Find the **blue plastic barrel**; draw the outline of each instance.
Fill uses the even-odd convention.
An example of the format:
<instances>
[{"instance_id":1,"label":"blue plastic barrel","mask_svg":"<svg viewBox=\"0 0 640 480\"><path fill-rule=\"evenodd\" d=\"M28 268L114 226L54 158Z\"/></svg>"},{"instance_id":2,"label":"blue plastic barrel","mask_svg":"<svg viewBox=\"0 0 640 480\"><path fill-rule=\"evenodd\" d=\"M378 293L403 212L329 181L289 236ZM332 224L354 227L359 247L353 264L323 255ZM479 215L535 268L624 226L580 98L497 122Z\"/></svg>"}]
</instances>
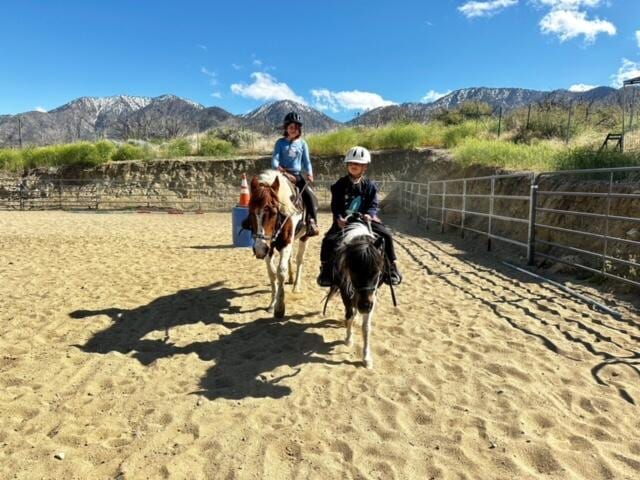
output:
<instances>
[{"instance_id":1,"label":"blue plastic barrel","mask_svg":"<svg viewBox=\"0 0 640 480\"><path fill-rule=\"evenodd\" d=\"M249 209L246 207L241 207L237 206L232 208L232 231L233 245L236 247L253 247L252 231L248 230L241 230L243 220L247 218L249 214Z\"/></svg>"}]
</instances>

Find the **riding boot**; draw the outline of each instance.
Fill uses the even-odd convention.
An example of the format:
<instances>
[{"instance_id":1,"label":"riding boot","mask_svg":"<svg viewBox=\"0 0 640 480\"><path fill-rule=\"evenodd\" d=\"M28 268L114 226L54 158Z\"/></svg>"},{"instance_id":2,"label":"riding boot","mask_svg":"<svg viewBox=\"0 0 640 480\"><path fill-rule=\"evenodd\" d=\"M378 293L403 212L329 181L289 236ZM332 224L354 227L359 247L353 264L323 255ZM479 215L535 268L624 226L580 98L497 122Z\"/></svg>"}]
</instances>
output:
<instances>
[{"instance_id":1,"label":"riding boot","mask_svg":"<svg viewBox=\"0 0 640 480\"><path fill-rule=\"evenodd\" d=\"M317 279L318 285L322 287L331 287L333 283L333 278L331 266L327 263L323 262L320 268L320 273Z\"/></svg>"},{"instance_id":2,"label":"riding boot","mask_svg":"<svg viewBox=\"0 0 640 480\"><path fill-rule=\"evenodd\" d=\"M403 277L399 270L396 262L391 262L389 266L389 271L385 273L383 279L384 283L396 286L401 284Z\"/></svg>"},{"instance_id":3,"label":"riding boot","mask_svg":"<svg viewBox=\"0 0 640 480\"><path fill-rule=\"evenodd\" d=\"M311 218L308 220L306 233L307 237L311 237L319 235L320 232L315 220L315 219Z\"/></svg>"}]
</instances>

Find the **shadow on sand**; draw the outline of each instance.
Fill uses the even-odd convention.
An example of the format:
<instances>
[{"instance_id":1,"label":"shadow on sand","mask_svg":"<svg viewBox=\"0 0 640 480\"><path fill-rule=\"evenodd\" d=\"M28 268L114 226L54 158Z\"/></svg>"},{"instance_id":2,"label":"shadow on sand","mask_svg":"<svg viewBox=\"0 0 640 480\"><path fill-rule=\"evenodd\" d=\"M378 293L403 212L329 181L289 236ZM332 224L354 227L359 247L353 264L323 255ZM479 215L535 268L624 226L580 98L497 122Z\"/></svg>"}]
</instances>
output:
<instances>
[{"instance_id":1,"label":"shadow on sand","mask_svg":"<svg viewBox=\"0 0 640 480\"><path fill-rule=\"evenodd\" d=\"M294 369L306 363L342 364L351 362L334 361L321 356L331 354L336 342L327 343L320 334L308 331L312 329L339 327L340 323L334 320L325 320L315 323L303 323L304 318L315 314L289 316L277 321L268 316L245 323L223 321L223 316L264 311L261 307L245 310L230 303L234 299L268 292L252 286L229 290L220 282L205 286L183 290L156 299L148 304L131 309L113 307L99 310L79 310L69 313L73 319L83 319L99 315L108 315L114 321L109 327L96 333L83 345L74 345L86 352L104 354L113 351L129 354L143 364L148 365L161 358L196 353L201 360L215 362L200 383L200 390L194 393L211 399L220 398L239 399L247 397L265 397L280 398L291 393L290 387L278 384L284 379L298 374L300 370L275 377L271 372L284 366ZM177 346L170 342L171 327L200 323L223 326L228 332L210 341L194 342L185 346ZM165 331L164 339L147 339L147 334Z\"/></svg>"}]
</instances>

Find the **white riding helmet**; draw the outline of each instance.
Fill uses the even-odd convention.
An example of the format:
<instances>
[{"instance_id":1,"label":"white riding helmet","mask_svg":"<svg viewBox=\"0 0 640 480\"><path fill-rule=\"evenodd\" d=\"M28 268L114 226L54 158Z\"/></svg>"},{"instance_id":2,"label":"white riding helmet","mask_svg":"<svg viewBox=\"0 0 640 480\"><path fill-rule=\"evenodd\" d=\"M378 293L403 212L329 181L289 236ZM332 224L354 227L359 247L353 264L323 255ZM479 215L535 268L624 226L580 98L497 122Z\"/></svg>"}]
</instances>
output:
<instances>
[{"instance_id":1,"label":"white riding helmet","mask_svg":"<svg viewBox=\"0 0 640 480\"><path fill-rule=\"evenodd\" d=\"M365 147L357 146L350 149L347 153L344 158L344 163L348 163L367 164L371 163L371 156L369 151Z\"/></svg>"}]
</instances>

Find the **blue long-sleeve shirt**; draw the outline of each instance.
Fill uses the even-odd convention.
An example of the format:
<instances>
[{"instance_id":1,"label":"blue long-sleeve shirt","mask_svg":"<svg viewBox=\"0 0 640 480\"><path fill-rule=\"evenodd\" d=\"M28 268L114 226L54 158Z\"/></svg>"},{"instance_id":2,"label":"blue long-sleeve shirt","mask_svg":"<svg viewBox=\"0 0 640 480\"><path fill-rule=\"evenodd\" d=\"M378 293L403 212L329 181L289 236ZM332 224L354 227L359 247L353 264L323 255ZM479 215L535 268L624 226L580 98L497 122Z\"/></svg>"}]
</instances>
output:
<instances>
[{"instance_id":1,"label":"blue long-sleeve shirt","mask_svg":"<svg viewBox=\"0 0 640 480\"><path fill-rule=\"evenodd\" d=\"M304 169L308 174L313 175L312 167L309 154L309 149L306 141L302 139L298 139L291 141L285 138L280 138L275 145L272 158L272 168L276 169L280 166L293 173L300 174Z\"/></svg>"}]
</instances>

